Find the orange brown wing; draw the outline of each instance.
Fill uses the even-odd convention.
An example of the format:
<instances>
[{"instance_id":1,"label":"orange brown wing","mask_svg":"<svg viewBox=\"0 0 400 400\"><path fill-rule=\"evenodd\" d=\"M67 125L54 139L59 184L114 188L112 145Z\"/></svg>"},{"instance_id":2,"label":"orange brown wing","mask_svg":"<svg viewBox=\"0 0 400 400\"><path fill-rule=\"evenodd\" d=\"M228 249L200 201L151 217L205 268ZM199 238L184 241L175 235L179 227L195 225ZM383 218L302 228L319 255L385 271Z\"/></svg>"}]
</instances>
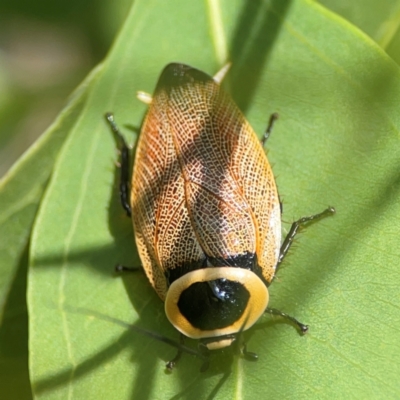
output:
<instances>
[{"instance_id":1,"label":"orange brown wing","mask_svg":"<svg viewBox=\"0 0 400 400\"><path fill-rule=\"evenodd\" d=\"M136 157L132 185L132 206L136 240L141 258L151 283L162 299L167 291L165 272L192 262L213 258L226 258L247 253L256 253L265 279L271 281L279 252L280 236L280 222L279 201L271 169L257 137L235 104L208 75L179 63L167 66L161 76L143 126Z\"/></svg>"}]
</instances>

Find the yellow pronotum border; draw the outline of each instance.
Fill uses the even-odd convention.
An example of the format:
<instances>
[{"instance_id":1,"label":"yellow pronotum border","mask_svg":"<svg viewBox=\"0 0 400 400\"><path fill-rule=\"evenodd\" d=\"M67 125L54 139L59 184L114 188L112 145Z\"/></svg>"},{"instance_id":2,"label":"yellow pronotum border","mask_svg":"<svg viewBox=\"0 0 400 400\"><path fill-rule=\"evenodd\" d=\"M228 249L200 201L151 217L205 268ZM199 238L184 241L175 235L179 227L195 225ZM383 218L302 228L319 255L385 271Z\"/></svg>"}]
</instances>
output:
<instances>
[{"instance_id":1,"label":"yellow pronotum border","mask_svg":"<svg viewBox=\"0 0 400 400\"><path fill-rule=\"evenodd\" d=\"M246 269L235 267L215 267L195 270L184 275L180 278L172 283L168 290L165 302L165 311L169 320L176 329L188 337L196 339L221 336L236 333L240 331L249 329L260 317L264 312L268 304L269 296L267 288L260 278L254 273ZM178 306L179 299L182 292L194 283L199 282L211 281L218 279L225 279L241 283L247 289L250 294L249 301L245 310L240 318L231 325L224 328L212 330L203 330L193 327L190 323L181 313Z\"/></svg>"}]
</instances>

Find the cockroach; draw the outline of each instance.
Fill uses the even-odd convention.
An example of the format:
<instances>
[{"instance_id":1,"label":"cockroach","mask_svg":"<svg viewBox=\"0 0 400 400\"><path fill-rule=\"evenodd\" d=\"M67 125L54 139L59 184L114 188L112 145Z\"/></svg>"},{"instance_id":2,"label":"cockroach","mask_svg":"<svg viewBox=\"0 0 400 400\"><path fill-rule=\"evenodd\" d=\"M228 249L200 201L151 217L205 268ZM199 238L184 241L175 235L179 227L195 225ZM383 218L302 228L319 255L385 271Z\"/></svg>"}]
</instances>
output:
<instances>
[{"instance_id":1,"label":"cockroach","mask_svg":"<svg viewBox=\"0 0 400 400\"><path fill-rule=\"evenodd\" d=\"M306 325L278 310L268 307L268 287L272 282L299 229L310 222L335 213L334 207L329 207L319 214L302 218L292 224L290 231L281 245L281 205L273 173L263 148L278 114L273 114L263 138L259 140L248 122L229 95L222 90L220 83L227 67L213 78L202 71L183 64L173 63L165 67L159 79L153 96L142 93L138 97L150 105L141 128L131 182L129 185L129 150L110 113L107 118L121 143L122 158L120 191L122 204L128 215L132 215L136 244L144 270L153 288L164 303L166 316L174 327L184 336L200 340L203 347L211 350L230 346L241 332L251 328L264 313L279 315L295 323L303 334L309 329ZM171 368L179 357L181 353L167 365ZM256 357L246 350L245 355Z\"/></svg>"}]
</instances>

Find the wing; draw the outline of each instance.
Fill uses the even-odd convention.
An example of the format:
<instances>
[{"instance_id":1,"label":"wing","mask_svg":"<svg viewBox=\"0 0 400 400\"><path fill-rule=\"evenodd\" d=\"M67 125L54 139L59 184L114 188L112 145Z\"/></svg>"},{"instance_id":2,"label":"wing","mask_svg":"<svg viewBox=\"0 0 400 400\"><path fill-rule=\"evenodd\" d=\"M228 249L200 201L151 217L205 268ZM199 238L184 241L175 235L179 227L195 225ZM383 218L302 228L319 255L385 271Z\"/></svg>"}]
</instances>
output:
<instances>
[{"instance_id":1,"label":"wing","mask_svg":"<svg viewBox=\"0 0 400 400\"><path fill-rule=\"evenodd\" d=\"M139 253L148 278L160 297L164 299L167 290L166 271L191 260L195 261L204 258L204 254L198 243L191 224L185 201L184 182L170 132L166 113L168 105L164 103L163 95L153 102L145 119L137 149L132 180L132 193L131 200L135 237Z\"/></svg>"},{"instance_id":2,"label":"wing","mask_svg":"<svg viewBox=\"0 0 400 400\"><path fill-rule=\"evenodd\" d=\"M151 265L149 277L156 287L164 272L194 262L202 262L206 257L227 259L245 253L257 254L259 263L267 280L272 276L279 252L280 234L279 201L271 169L257 137L235 104L208 75L179 63L167 66L160 78L147 116L144 123L136 157L133 180L132 205L137 244L143 263ZM160 293L165 289L155 289ZM278 210L278 218L274 217Z\"/></svg>"}]
</instances>

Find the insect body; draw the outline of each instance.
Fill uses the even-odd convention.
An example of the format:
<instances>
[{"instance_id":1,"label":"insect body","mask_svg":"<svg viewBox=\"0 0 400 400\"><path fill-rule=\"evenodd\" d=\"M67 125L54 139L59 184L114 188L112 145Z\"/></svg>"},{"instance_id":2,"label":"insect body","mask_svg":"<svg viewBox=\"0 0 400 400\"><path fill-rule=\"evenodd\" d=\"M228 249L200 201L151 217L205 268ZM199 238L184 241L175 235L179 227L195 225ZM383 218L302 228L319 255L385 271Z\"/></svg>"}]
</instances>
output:
<instances>
[{"instance_id":1,"label":"insect body","mask_svg":"<svg viewBox=\"0 0 400 400\"><path fill-rule=\"evenodd\" d=\"M298 221L293 234L287 238L281 248L281 215L279 198L273 174L260 141L236 105L213 78L198 70L182 64L170 64L162 71L141 130L132 177L130 204L123 201L126 210L131 209L137 247L146 274L156 292L164 302L166 315L175 328L187 337L201 339L210 350L231 345L237 333L248 329L266 312L287 316L279 311L268 309L268 288L299 227L304 223L333 212L332 207L319 214ZM288 316L305 331L307 327ZM128 193L122 183L121 194Z\"/></svg>"},{"instance_id":2,"label":"insect body","mask_svg":"<svg viewBox=\"0 0 400 400\"><path fill-rule=\"evenodd\" d=\"M166 314L173 325L186 336L193 338L217 337L238 332L252 326L264 312L268 302L267 286L272 279L279 255L281 232L279 199L272 171L257 137L237 107L213 79L201 71L179 64L171 64L165 68L160 78L151 104L143 125L138 145L132 180L131 206L137 246L148 278L165 305Z\"/></svg>"}]
</instances>

